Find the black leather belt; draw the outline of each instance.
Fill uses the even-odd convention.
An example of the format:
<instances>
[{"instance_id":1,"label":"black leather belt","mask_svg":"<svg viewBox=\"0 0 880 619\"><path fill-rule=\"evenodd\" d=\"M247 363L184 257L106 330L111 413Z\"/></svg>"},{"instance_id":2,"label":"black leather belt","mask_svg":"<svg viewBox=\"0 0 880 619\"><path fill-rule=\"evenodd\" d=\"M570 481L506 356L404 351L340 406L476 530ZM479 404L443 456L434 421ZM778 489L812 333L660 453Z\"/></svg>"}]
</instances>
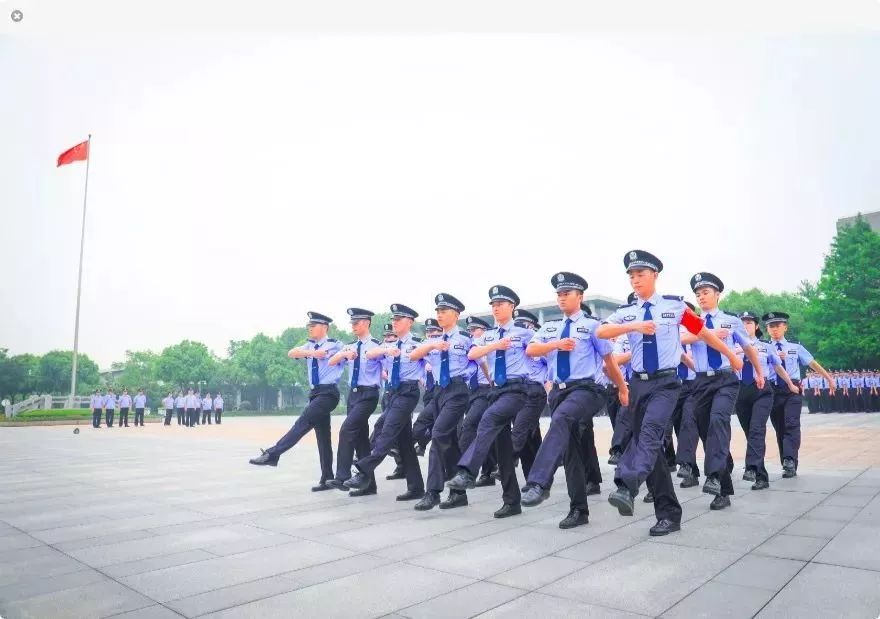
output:
<instances>
[{"instance_id":1,"label":"black leather belt","mask_svg":"<svg viewBox=\"0 0 880 619\"><path fill-rule=\"evenodd\" d=\"M505 381L504 385L501 385L501 387L512 384L523 384L527 382L526 379L522 378L510 378Z\"/></svg>"},{"instance_id":2,"label":"black leather belt","mask_svg":"<svg viewBox=\"0 0 880 619\"><path fill-rule=\"evenodd\" d=\"M677 374L677 368L668 368L651 373L645 372L639 372L633 371L632 378L641 381L647 381L659 378L675 375Z\"/></svg>"},{"instance_id":3,"label":"black leather belt","mask_svg":"<svg viewBox=\"0 0 880 619\"><path fill-rule=\"evenodd\" d=\"M454 377L450 378L450 381L447 387L452 385L455 384L466 384L470 381L466 380L464 377L456 376L458 377ZM437 382L437 386L441 386L439 384L439 379Z\"/></svg>"},{"instance_id":4,"label":"black leather belt","mask_svg":"<svg viewBox=\"0 0 880 619\"><path fill-rule=\"evenodd\" d=\"M562 389L566 389L566 388L584 384L595 384L595 380L586 378L588 379L571 379L564 382L554 382L554 388Z\"/></svg>"},{"instance_id":5,"label":"black leather belt","mask_svg":"<svg viewBox=\"0 0 880 619\"><path fill-rule=\"evenodd\" d=\"M711 377L715 376L731 374L735 374L735 371L731 368L724 368L716 370L710 370L706 372L696 372L697 377Z\"/></svg>"},{"instance_id":6,"label":"black leather belt","mask_svg":"<svg viewBox=\"0 0 880 619\"><path fill-rule=\"evenodd\" d=\"M338 390L338 386L335 384L320 384L312 387L312 391L325 391Z\"/></svg>"},{"instance_id":7,"label":"black leather belt","mask_svg":"<svg viewBox=\"0 0 880 619\"><path fill-rule=\"evenodd\" d=\"M368 391L378 391L379 387L377 386L356 386L351 388L351 392L354 393Z\"/></svg>"}]
</instances>

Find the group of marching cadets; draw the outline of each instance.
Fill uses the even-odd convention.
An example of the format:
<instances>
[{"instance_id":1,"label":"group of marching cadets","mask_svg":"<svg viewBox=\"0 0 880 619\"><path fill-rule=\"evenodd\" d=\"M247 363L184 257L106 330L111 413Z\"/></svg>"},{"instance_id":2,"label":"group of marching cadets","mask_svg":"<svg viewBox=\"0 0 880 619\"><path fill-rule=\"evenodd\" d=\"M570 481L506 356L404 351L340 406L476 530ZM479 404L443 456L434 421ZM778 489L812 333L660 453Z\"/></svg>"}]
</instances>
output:
<instances>
[{"instance_id":1,"label":"group of marching cadets","mask_svg":"<svg viewBox=\"0 0 880 619\"><path fill-rule=\"evenodd\" d=\"M164 425L169 427L176 411L177 424L189 427L200 425L221 424L222 415L224 408L224 401L222 396L218 391L213 399L208 391L204 395L190 387L185 394L182 388L176 392L170 390L162 402L165 412Z\"/></svg>"},{"instance_id":2,"label":"group of marching cadets","mask_svg":"<svg viewBox=\"0 0 880 619\"><path fill-rule=\"evenodd\" d=\"M129 427L129 413L134 407L134 426L143 426L145 409L147 405L147 399L143 389L139 389L133 399L125 387L118 396L111 386L103 395L100 389L96 389L90 398L90 407L92 411L92 427L97 429L101 427L102 415L108 428L114 427L115 410L119 409L118 427Z\"/></svg>"},{"instance_id":3,"label":"group of marching cadets","mask_svg":"<svg viewBox=\"0 0 880 619\"><path fill-rule=\"evenodd\" d=\"M407 490L396 499L415 502L416 511L467 506L469 489L496 484L491 471L496 466L502 501L495 518L511 517L547 499L558 467L564 466L570 509L559 525L563 529L588 524L587 495L598 493L601 481L593 431L593 416L607 409L614 429L609 463L617 465L608 501L622 516L633 516L636 500L645 485L644 502L653 503L656 521L649 534L659 537L680 530L682 513L671 474L677 471L683 488L698 485L701 474L696 458L697 444L703 442L703 492L712 495L712 510L728 508L732 494L731 417L735 411L748 441L744 479L753 481L752 490L768 488L770 478L764 463L768 417L776 430L784 478L796 476L800 443L801 365L807 365L828 381L830 394L835 392L835 379L798 343L785 339L789 318L783 312L730 314L718 309L724 283L712 273L698 272L690 281L701 314L680 296L659 294L656 287L664 264L650 252L633 249L622 260L633 291L630 300L601 322L582 304L587 281L576 273L561 271L550 277L563 318L538 324L538 318L519 307L519 296L508 286L494 285L488 291L494 326L470 316L464 332L457 325L465 304L446 292L434 296L436 318L426 319L424 340L411 332L419 313L400 302L390 305L392 317L381 342L369 336L372 312L358 307L347 310L356 340L345 344L327 336L331 317L309 311L309 341L287 355L306 362L312 387L309 404L287 434L249 463L272 466L309 431L315 430L322 476L313 491L337 489L358 497L377 493L375 469L391 453L399 465L389 479L406 478ZM346 418L340 430L335 473L329 416L340 400L338 382L347 363L350 379ZM549 404L552 423L542 438L538 418ZM368 420L382 397L382 414L371 435ZM430 441L427 476L423 476L418 457ZM423 410L413 422L423 383L426 387ZM521 487L515 471L519 462L527 484ZM761 323L771 339L762 341Z\"/></svg>"},{"instance_id":4,"label":"group of marching cadets","mask_svg":"<svg viewBox=\"0 0 880 619\"><path fill-rule=\"evenodd\" d=\"M815 372L809 372L802 383L802 392L810 413L880 412L880 371L862 370L830 370L837 387L834 395L830 394L828 381L821 375Z\"/></svg>"}]
</instances>

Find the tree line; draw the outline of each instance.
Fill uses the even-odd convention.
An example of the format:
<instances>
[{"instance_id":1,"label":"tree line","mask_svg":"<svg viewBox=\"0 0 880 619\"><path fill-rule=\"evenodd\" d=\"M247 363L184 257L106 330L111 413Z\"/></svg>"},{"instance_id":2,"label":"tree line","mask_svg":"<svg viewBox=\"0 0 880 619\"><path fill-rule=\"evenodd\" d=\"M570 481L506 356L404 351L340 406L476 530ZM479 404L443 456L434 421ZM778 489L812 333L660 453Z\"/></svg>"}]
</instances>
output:
<instances>
[{"instance_id":1,"label":"tree line","mask_svg":"<svg viewBox=\"0 0 880 619\"><path fill-rule=\"evenodd\" d=\"M790 313L790 338L799 340L829 368L880 368L880 237L860 216L853 224L839 230L826 256L821 276L816 283L804 281L796 292L767 292L757 289L729 292L722 299L721 309L733 313L749 310L762 314L773 310ZM303 401L309 388L306 364L292 362L285 356L289 349L307 341L306 327L291 327L274 337L260 333L249 340L230 341L224 358L216 357L203 343L186 340L168 347L158 353L150 351L126 351L125 360L112 364L112 378L103 381L95 362L81 353L78 358L77 382L79 394L88 394L106 382L117 388L145 388L152 404L156 406L168 390L193 386L215 393L220 390L226 398L241 389L251 409L275 408L275 395L280 389L290 401ZM52 351L43 355L22 354L10 356L7 349L0 348L0 398L17 399L35 393L65 394L69 393L72 351ZM378 313L374 318L371 330L374 337L381 340L383 324L390 322L390 313ZM332 324L329 335L347 342L353 338L350 333Z\"/></svg>"}]
</instances>

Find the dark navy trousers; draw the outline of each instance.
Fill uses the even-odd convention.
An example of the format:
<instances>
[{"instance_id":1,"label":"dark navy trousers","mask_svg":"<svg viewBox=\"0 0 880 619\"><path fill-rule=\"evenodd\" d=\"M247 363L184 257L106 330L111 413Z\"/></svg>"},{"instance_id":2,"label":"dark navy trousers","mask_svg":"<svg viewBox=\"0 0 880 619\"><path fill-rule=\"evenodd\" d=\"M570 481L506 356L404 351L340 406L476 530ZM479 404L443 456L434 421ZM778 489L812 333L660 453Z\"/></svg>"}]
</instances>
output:
<instances>
[{"instance_id":1,"label":"dark navy trousers","mask_svg":"<svg viewBox=\"0 0 880 619\"><path fill-rule=\"evenodd\" d=\"M440 388L436 385L428 398L429 392L426 392L425 396L428 400L424 404L422 411L420 412L412 426L412 433L414 442L424 449L431 439L431 434L435 419L437 415L437 408L438 402L436 395Z\"/></svg>"},{"instance_id":2,"label":"dark navy trousers","mask_svg":"<svg viewBox=\"0 0 880 619\"><path fill-rule=\"evenodd\" d=\"M496 449L503 502L509 505L518 505L520 501L520 490L514 466L514 456L511 429L511 423L526 402L525 384L508 382L504 386L493 388L490 395L490 404L483 415L478 427L476 436L466 452L462 455L457 464L476 475L494 445Z\"/></svg>"},{"instance_id":3,"label":"dark navy trousers","mask_svg":"<svg viewBox=\"0 0 880 619\"><path fill-rule=\"evenodd\" d=\"M790 392L786 385L783 383L774 387L774 399L770 417L777 436L777 441L781 460L787 457L792 458L797 469L798 461L798 454L801 442L801 427L800 420L802 405L802 396Z\"/></svg>"},{"instance_id":4,"label":"dark navy trousers","mask_svg":"<svg viewBox=\"0 0 880 619\"><path fill-rule=\"evenodd\" d=\"M411 424L412 413L417 405L420 395L418 383L401 384L396 390L390 390L383 415L384 421L380 428L376 429L375 444L370 454L358 460L355 465L358 470L373 477L374 471L389 453L392 448L397 447L406 473L408 490L420 492L424 490L424 483L418 459L415 453Z\"/></svg>"},{"instance_id":5,"label":"dark navy trousers","mask_svg":"<svg viewBox=\"0 0 880 619\"><path fill-rule=\"evenodd\" d=\"M330 415L339 403L340 395L336 385L322 385L312 389L309 398L309 403L291 428L275 445L265 451L271 455L281 455L294 446L310 431L314 429L318 448L322 483L333 478L333 454L331 436L331 424Z\"/></svg>"},{"instance_id":6,"label":"dark navy trousers","mask_svg":"<svg viewBox=\"0 0 880 619\"><path fill-rule=\"evenodd\" d=\"M541 416L547 405L547 393L542 383L529 382L525 384L526 400L524 405L514 418L512 430L512 440L514 456L520 458L524 477L527 478L542 441L539 425Z\"/></svg>"},{"instance_id":7,"label":"dark navy trousers","mask_svg":"<svg viewBox=\"0 0 880 619\"><path fill-rule=\"evenodd\" d=\"M611 444L610 453L623 453L632 438L633 430L632 415L627 407L619 406L615 416L616 420L614 424Z\"/></svg>"},{"instance_id":8,"label":"dark navy trousers","mask_svg":"<svg viewBox=\"0 0 880 619\"><path fill-rule=\"evenodd\" d=\"M376 409L379 399L379 392L378 387L352 387L347 402L347 415L340 429L337 451L337 459L336 476L338 480L344 481L350 478L352 464L356 452L358 459L367 457L371 453L369 437L369 418ZM369 489L375 488L375 480L372 480Z\"/></svg>"},{"instance_id":9,"label":"dark navy trousers","mask_svg":"<svg viewBox=\"0 0 880 619\"><path fill-rule=\"evenodd\" d=\"M694 394L694 380L684 382L675 407L681 409L680 429L676 454L676 462L681 465L686 464L690 466L695 476L700 477L700 469L696 461L696 452L700 437L694 410L695 399Z\"/></svg>"},{"instance_id":10,"label":"dark navy trousers","mask_svg":"<svg viewBox=\"0 0 880 619\"><path fill-rule=\"evenodd\" d=\"M632 418L633 436L622 455L615 474L615 483L630 490L633 496L637 496L642 483L647 483L654 497L655 514L658 520L665 519L678 523L681 519L681 507L677 499L662 448L664 436L681 388L681 382L675 374L643 381L634 376L630 383L630 398L628 410Z\"/></svg>"},{"instance_id":11,"label":"dark navy trousers","mask_svg":"<svg viewBox=\"0 0 880 619\"><path fill-rule=\"evenodd\" d=\"M548 399L552 413L550 426L543 440L528 477L528 481L539 485L543 488L549 488L560 462L564 464L571 507L587 511L586 478L586 468L581 440L581 425L584 420L590 419L604 407L606 403L603 389L590 381L560 389L556 386L551 390Z\"/></svg>"},{"instance_id":12,"label":"dark navy trousers","mask_svg":"<svg viewBox=\"0 0 880 619\"><path fill-rule=\"evenodd\" d=\"M489 406L491 387L487 385L481 385L470 391L468 408L463 420L459 434L459 449L463 454L467 451L476 436L480 421ZM497 462L494 448L488 454L482 465L482 474L491 473Z\"/></svg>"},{"instance_id":13,"label":"dark navy trousers","mask_svg":"<svg viewBox=\"0 0 880 619\"><path fill-rule=\"evenodd\" d=\"M745 464L747 469L753 469L756 473L756 479L769 481L769 476L765 466L766 442L767 423L773 403L773 391L770 381L767 381L763 390L759 390L754 382L742 385L739 394L736 404L736 410L739 421L747 439L747 446Z\"/></svg>"},{"instance_id":14,"label":"dark navy trousers","mask_svg":"<svg viewBox=\"0 0 880 619\"><path fill-rule=\"evenodd\" d=\"M427 483L427 491L442 492L445 482L456 474L458 461L461 455L458 445L457 430L468 405L469 393L467 384L462 378L456 378L445 387L435 386L432 402L436 408L436 413L430 433L431 446L429 454L429 463Z\"/></svg>"},{"instance_id":15,"label":"dark navy trousers","mask_svg":"<svg viewBox=\"0 0 880 619\"><path fill-rule=\"evenodd\" d=\"M721 483L721 494L727 496L734 493L731 475L733 468L733 461L730 452L731 428L731 417L734 412L739 389L739 379L735 373L731 372L708 376L699 376L695 379L693 388L694 406L694 413L700 438L703 442L705 455L704 472L706 476L716 475Z\"/></svg>"},{"instance_id":16,"label":"dark navy trousers","mask_svg":"<svg viewBox=\"0 0 880 619\"><path fill-rule=\"evenodd\" d=\"M99 407L92 410L92 424L94 428L99 428L101 423L102 411Z\"/></svg>"}]
</instances>

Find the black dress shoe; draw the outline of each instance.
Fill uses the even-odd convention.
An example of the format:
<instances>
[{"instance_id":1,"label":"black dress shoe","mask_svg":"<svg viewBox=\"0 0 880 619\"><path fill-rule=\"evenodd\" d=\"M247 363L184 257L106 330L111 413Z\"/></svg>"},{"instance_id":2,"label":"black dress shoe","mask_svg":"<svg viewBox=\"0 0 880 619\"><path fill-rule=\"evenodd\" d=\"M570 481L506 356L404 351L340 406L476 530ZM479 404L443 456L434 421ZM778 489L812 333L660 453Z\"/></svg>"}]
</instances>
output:
<instances>
[{"instance_id":1,"label":"black dress shoe","mask_svg":"<svg viewBox=\"0 0 880 619\"><path fill-rule=\"evenodd\" d=\"M617 465L619 462L621 457L621 453L616 451L615 451L611 453L607 462L610 465Z\"/></svg>"},{"instance_id":2,"label":"black dress shoe","mask_svg":"<svg viewBox=\"0 0 880 619\"><path fill-rule=\"evenodd\" d=\"M518 504L513 505L507 504L503 504L503 506L498 510L494 512L494 517L499 519L521 514L522 513L521 506Z\"/></svg>"},{"instance_id":3,"label":"black dress shoe","mask_svg":"<svg viewBox=\"0 0 880 619\"><path fill-rule=\"evenodd\" d=\"M277 466L279 458L278 456L274 456L264 451L261 455L251 459L249 461L250 464L261 466Z\"/></svg>"},{"instance_id":4,"label":"black dress shoe","mask_svg":"<svg viewBox=\"0 0 880 619\"><path fill-rule=\"evenodd\" d=\"M440 503L440 496L438 492L430 491L425 493L421 500L413 508L418 511L426 511L432 509Z\"/></svg>"},{"instance_id":5,"label":"black dress shoe","mask_svg":"<svg viewBox=\"0 0 880 619\"><path fill-rule=\"evenodd\" d=\"M644 497L643 500L644 503L653 503L654 501L654 497L653 495L649 490Z\"/></svg>"},{"instance_id":6,"label":"black dress shoe","mask_svg":"<svg viewBox=\"0 0 880 619\"><path fill-rule=\"evenodd\" d=\"M466 492L458 492L450 490L450 491L446 499L440 502L439 507L441 509L451 509L468 505L468 500Z\"/></svg>"},{"instance_id":7,"label":"black dress shoe","mask_svg":"<svg viewBox=\"0 0 880 619\"><path fill-rule=\"evenodd\" d=\"M350 489L346 487L344 481L334 478L326 481L326 485L334 489L347 492Z\"/></svg>"},{"instance_id":8,"label":"black dress shoe","mask_svg":"<svg viewBox=\"0 0 880 619\"><path fill-rule=\"evenodd\" d=\"M608 501L611 505L617 508L620 515L625 516L632 516L634 512L634 502L631 492L625 487L619 487L608 495Z\"/></svg>"},{"instance_id":9,"label":"black dress shoe","mask_svg":"<svg viewBox=\"0 0 880 619\"><path fill-rule=\"evenodd\" d=\"M357 471L353 476L344 482L344 488L351 490L364 490L371 484L371 477L360 471Z\"/></svg>"},{"instance_id":10,"label":"black dress shoe","mask_svg":"<svg viewBox=\"0 0 880 619\"><path fill-rule=\"evenodd\" d=\"M421 457L425 455L425 447L421 446L422 445L417 445L415 448L415 452L417 456Z\"/></svg>"},{"instance_id":11,"label":"black dress shoe","mask_svg":"<svg viewBox=\"0 0 880 619\"><path fill-rule=\"evenodd\" d=\"M317 492L331 490L333 489L324 482L319 482L319 484L312 487L311 490L313 492Z\"/></svg>"},{"instance_id":12,"label":"black dress shoe","mask_svg":"<svg viewBox=\"0 0 880 619\"><path fill-rule=\"evenodd\" d=\"M755 481L755 483L751 486L751 490L761 490L769 488L769 481L761 479Z\"/></svg>"},{"instance_id":13,"label":"black dress shoe","mask_svg":"<svg viewBox=\"0 0 880 619\"><path fill-rule=\"evenodd\" d=\"M489 476L496 481L500 479L500 472L497 466L490 472Z\"/></svg>"},{"instance_id":14,"label":"black dress shoe","mask_svg":"<svg viewBox=\"0 0 880 619\"><path fill-rule=\"evenodd\" d=\"M349 494L350 497L357 497L373 495L377 494L377 488L365 488L363 489L355 489L350 491Z\"/></svg>"},{"instance_id":15,"label":"black dress shoe","mask_svg":"<svg viewBox=\"0 0 880 619\"><path fill-rule=\"evenodd\" d=\"M528 484L525 491L522 495L521 500L521 504L528 507L537 506L546 499L545 492L541 486L537 484Z\"/></svg>"},{"instance_id":16,"label":"black dress shoe","mask_svg":"<svg viewBox=\"0 0 880 619\"><path fill-rule=\"evenodd\" d=\"M406 477L404 470L400 467L396 467L392 474L386 476L386 480L390 480L405 479Z\"/></svg>"},{"instance_id":17,"label":"black dress shoe","mask_svg":"<svg viewBox=\"0 0 880 619\"><path fill-rule=\"evenodd\" d=\"M742 479L743 481L747 481L754 482L756 479L756 471L752 469L746 469L743 474Z\"/></svg>"},{"instance_id":18,"label":"black dress shoe","mask_svg":"<svg viewBox=\"0 0 880 619\"><path fill-rule=\"evenodd\" d=\"M721 485L720 480L713 475L706 478L702 490L703 493L712 494L717 496L721 494Z\"/></svg>"},{"instance_id":19,"label":"black dress shoe","mask_svg":"<svg viewBox=\"0 0 880 619\"><path fill-rule=\"evenodd\" d=\"M723 509L730 506L731 502L728 496L724 495L717 495L710 504L710 509L715 511Z\"/></svg>"},{"instance_id":20,"label":"black dress shoe","mask_svg":"<svg viewBox=\"0 0 880 619\"><path fill-rule=\"evenodd\" d=\"M496 480L489 474L485 474L476 479L475 487L487 487L496 485Z\"/></svg>"},{"instance_id":21,"label":"black dress shoe","mask_svg":"<svg viewBox=\"0 0 880 619\"><path fill-rule=\"evenodd\" d=\"M783 469L782 478L789 479L787 478L792 478L797 476L797 473L795 469L791 468L786 468L788 469Z\"/></svg>"},{"instance_id":22,"label":"black dress shoe","mask_svg":"<svg viewBox=\"0 0 880 619\"><path fill-rule=\"evenodd\" d=\"M672 462L674 463L667 463L667 467L669 472L672 473L677 471L677 467L676 463Z\"/></svg>"},{"instance_id":23,"label":"black dress shoe","mask_svg":"<svg viewBox=\"0 0 880 619\"><path fill-rule=\"evenodd\" d=\"M693 475L691 468L688 464L681 464L677 473L677 477L680 478L692 477Z\"/></svg>"},{"instance_id":24,"label":"black dress shoe","mask_svg":"<svg viewBox=\"0 0 880 619\"><path fill-rule=\"evenodd\" d=\"M408 491L396 497L396 501L408 501L421 499L425 496L425 492L423 491L408 490Z\"/></svg>"},{"instance_id":25,"label":"black dress shoe","mask_svg":"<svg viewBox=\"0 0 880 619\"><path fill-rule=\"evenodd\" d=\"M664 536L676 531L680 531L680 524L678 523L672 522L666 519L661 519L649 531L650 536Z\"/></svg>"},{"instance_id":26,"label":"black dress shoe","mask_svg":"<svg viewBox=\"0 0 880 619\"><path fill-rule=\"evenodd\" d=\"M458 491L464 491L475 488L475 478L470 472L464 469L460 469L453 478L446 482L446 486L451 490Z\"/></svg>"},{"instance_id":27,"label":"black dress shoe","mask_svg":"<svg viewBox=\"0 0 880 619\"><path fill-rule=\"evenodd\" d=\"M594 482L587 482L586 487L586 493L589 497L589 495L597 495L601 494L601 489L599 484Z\"/></svg>"},{"instance_id":28,"label":"black dress shoe","mask_svg":"<svg viewBox=\"0 0 880 619\"><path fill-rule=\"evenodd\" d=\"M796 471L796 467L792 458L785 458L783 461L783 471L782 478L792 478L797 475Z\"/></svg>"},{"instance_id":29,"label":"black dress shoe","mask_svg":"<svg viewBox=\"0 0 880 619\"><path fill-rule=\"evenodd\" d=\"M560 529L568 529L588 524L588 515L585 511L578 509L571 509L569 513L558 525Z\"/></svg>"},{"instance_id":30,"label":"black dress shoe","mask_svg":"<svg viewBox=\"0 0 880 619\"><path fill-rule=\"evenodd\" d=\"M690 475L692 476L685 477L680 484L680 488L688 488L697 486L699 484L697 476Z\"/></svg>"}]
</instances>

